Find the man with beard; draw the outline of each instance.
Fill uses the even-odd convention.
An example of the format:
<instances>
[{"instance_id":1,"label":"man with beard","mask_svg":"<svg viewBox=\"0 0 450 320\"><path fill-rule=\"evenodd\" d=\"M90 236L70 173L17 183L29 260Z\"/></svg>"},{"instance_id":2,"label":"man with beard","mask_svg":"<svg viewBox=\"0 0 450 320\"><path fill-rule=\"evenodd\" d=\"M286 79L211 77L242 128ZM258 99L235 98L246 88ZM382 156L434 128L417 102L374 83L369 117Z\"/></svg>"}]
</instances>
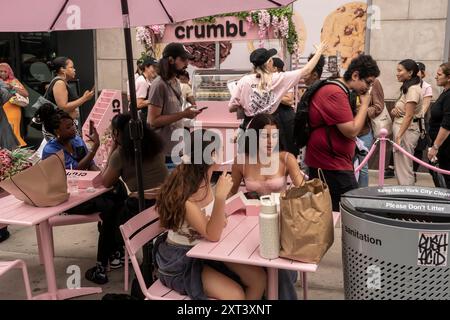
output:
<instances>
[{"instance_id":1,"label":"man with beard","mask_svg":"<svg viewBox=\"0 0 450 320\"><path fill-rule=\"evenodd\" d=\"M166 156L166 163L169 169L173 168L173 164L171 156L172 150L180 141L172 141L172 132L183 127L183 118L193 119L202 111L196 110L193 106L182 110L183 99L180 84L176 76L187 68L189 58L192 59L192 56L181 43L170 43L165 48L159 63L159 75L152 83L148 97L149 103L149 109L147 121L162 138L165 143L164 152Z\"/></svg>"},{"instance_id":2,"label":"man with beard","mask_svg":"<svg viewBox=\"0 0 450 320\"><path fill-rule=\"evenodd\" d=\"M313 96L309 105L309 122L311 131L306 150L306 157L305 161L310 171L308 175L312 178L318 178L318 168L322 169L332 197L333 211L339 211L339 204L341 195L353 189L359 188L354 174L353 159L355 152L355 140L365 124L371 97L369 92L372 85L380 73L377 63L368 55L360 55L351 62L343 78L339 79L340 85L328 84L321 87ZM356 104L351 97L351 91L360 96L360 106L357 112L353 111Z\"/></svg>"}]
</instances>

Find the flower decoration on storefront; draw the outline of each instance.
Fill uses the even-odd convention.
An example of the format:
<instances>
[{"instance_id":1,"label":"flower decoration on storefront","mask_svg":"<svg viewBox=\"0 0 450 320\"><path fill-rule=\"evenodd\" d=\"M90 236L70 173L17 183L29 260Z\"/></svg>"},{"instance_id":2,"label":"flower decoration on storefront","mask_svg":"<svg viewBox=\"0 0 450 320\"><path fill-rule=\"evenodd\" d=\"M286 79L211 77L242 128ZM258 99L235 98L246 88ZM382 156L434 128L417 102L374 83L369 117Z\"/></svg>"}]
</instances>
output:
<instances>
[{"instance_id":1,"label":"flower decoration on storefront","mask_svg":"<svg viewBox=\"0 0 450 320\"><path fill-rule=\"evenodd\" d=\"M232 13L207 17L194 20L198 22L210 23L214 22L216 17L234 16L242 20L244 20L251 25L257 25L259 29L260 45L262 47L270 29L272 30L275 37L285 42L288 51L291 55L297 51L298 35L292 18L293 16L293 11L291 7L283 7L279 8L264 10L258 10L247 12Z\"/></svg>"},{"instance_id":2,"label":"flower decoration on storefront","mask_svg":"<svg viewBox=\"0 0 450 320\"><path fill-rule=\"evenodd\" d=\"M293 20L293 11L291 7L285 7L276 9L260 10L246 12L230 13L226 14L210 16L193 20L199 23L214 23L216 18L221 17L228 17L232 16L245 21L250 25L259 27L259 44L261 48L264 44L264 42L268 35L269 30L273 31L273 35L284 43L288 51L291 54L297 53L299 38ZM137 41L143 45L146 51L146 54L150 54L154 55L155 50L155 46L162 38L164 34L164 25L151 25L153 26L138 27L136 37Z\"/></svg>"},{"instance_id":3,"label":"flower decoration on storefront","mask_svg":"<svg viewBox=\"0 0 450 320\"><path fill-rule=\"evenodd\" d=\"M151 26L137 27L136 30L136 40L144 46L145 52L141 52L141 58L145 56L155 56L154 47L160 40L164 36L165 26L163 25L149 25Z\"/></svg>"}]
</instances>

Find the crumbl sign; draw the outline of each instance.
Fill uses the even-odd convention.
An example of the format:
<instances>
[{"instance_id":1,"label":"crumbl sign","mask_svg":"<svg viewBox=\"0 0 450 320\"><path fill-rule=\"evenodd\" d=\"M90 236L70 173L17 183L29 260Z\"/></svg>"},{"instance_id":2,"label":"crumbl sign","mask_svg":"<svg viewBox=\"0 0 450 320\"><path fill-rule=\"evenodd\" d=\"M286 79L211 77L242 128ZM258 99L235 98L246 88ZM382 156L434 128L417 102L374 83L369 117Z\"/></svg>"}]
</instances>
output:
<instances>
[{"instance_id":1,"label":"crumbl sign","mask_svg":"<svg viewBox=\"0 0 450 320\"><path fill-rule=\"evenodd\" d=\"M180 40L185 39L196 39L196 40L205 38L209 39L213 38L213 39L226 37L230 37L234 38L238 36L240 37L244 37L248 34L244 29L244 21L240 20L238 24L228 21L224 24L210 24L179 26L175 27L175 37Z\"/></svg>"},{"instance_id":2,"label":"crumbl sign","mask_svg":"<svg viewBox=\"0 0 450 320\"><path fill-rule=\"evenodd\" d=\"M190 20L183 23L164 26L166 27L162 41L166 43L173 42L197 42L243 40L254 40L259 39L258 29L257 25L252 26L245 21L234 17L217 17L214 22L208 23L200 23ZM269 29L268 38L273 38L273 34Z\"/></svg>"}]
</instances>

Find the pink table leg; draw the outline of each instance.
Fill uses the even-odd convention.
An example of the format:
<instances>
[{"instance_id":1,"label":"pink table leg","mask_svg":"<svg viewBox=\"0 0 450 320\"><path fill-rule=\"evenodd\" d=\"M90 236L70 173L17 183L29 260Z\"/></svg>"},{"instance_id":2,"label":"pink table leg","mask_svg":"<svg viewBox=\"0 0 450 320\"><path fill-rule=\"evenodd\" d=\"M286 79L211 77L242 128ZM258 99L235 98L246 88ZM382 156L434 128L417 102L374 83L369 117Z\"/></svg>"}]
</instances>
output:
<instances>
[{"instance_id":1,"label":"pink table leg","mask_svg":"<svg viewBox=\"0 0 450 320\"><path fill-rule=\"evenodd\" d=\"M303 291L303 300L307 300L308 298L308 290L307 277L307 273L305 272L301 272L302 281Z\"/></svg>"},{"instance_id":2,"label":"pink table leg","mask_svg":"<svg viewBox=\"0 0 450 320\"><path fill-rule=\"evenodd\" d=\"M53 244L51 234L51 228L48 221L44 221L36 228L37 234L37 238L41 240L41 251L47 280L48 292L33 297L33 299L40 300L50 300L67 299L80 296L98 293L102 293L102 289L98 287L91 287L75 289L60 289L58 290L56 282L56 276L54 266L54 260L52 246Z\"/></svg>"},{"instance_id":3,"label":"pink table leg","mask_svg":"<svg viewBox=\"0 0 450 320\"><path fill-rule=\"evenodd\" d=\"M270 300L278 300L278 269L276 268L267 268L268 279L267 280L267 299Z\"/></svg>"}]
</instances>

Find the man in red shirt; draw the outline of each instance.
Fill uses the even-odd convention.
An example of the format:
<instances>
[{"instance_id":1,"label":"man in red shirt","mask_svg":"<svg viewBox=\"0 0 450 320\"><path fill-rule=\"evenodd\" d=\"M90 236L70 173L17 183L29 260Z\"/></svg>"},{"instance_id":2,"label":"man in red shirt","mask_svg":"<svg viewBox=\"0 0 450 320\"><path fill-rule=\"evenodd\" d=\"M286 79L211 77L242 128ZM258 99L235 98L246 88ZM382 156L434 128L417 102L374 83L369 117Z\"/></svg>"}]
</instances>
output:
<instances>
[{"instance_id":1,"label":"man in red shirt","mask_svg":"<svg viewBox=\"0 0 450 320\"><path fill-rule=\"evenodd\" d=\"M312 130L307 146L305 162L309 169L309 177L314 178L318 177L318 168L322 169L332 197L333 211L339 211L339 204L341 195L353 189L359 188L354 173L353 162L355 147L355 139L365 124L370 98L369 90L374 81L379 76L380 71L375 60L370 55L361 55L352 61L344 75L339 81L348 89L344 91L340 86L333 84L328 84L320 88L312 97L309 109L309 119ZM361 105L357 113L353 113L349 98L349 91L354 91L360 98Z\"/></svg>"}]
</instances>

